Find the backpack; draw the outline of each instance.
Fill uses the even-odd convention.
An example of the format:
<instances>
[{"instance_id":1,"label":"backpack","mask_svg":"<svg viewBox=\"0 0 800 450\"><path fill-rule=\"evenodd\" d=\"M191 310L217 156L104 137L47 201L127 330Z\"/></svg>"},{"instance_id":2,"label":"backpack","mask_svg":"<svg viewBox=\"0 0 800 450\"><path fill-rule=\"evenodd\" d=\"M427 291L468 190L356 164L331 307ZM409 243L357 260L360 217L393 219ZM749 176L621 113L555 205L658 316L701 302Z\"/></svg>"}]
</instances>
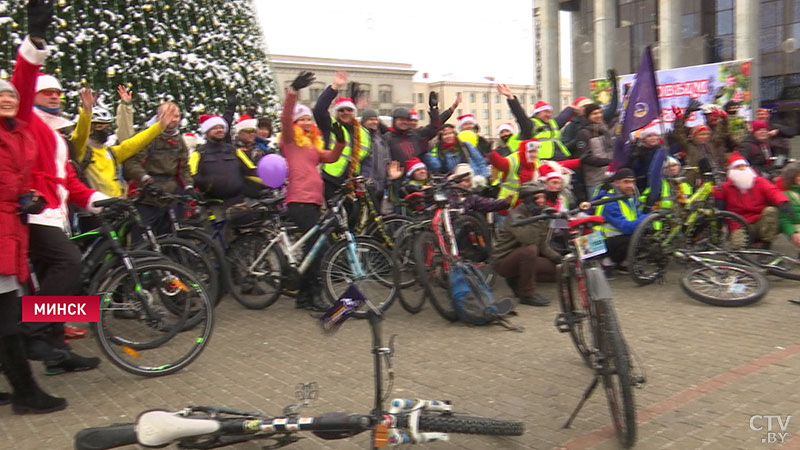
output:
<instances>
[{"instance_id":1,"label":"backpack","mask_svg":"<svg viewBox=\"0 0 800 450\"><path fill-rule=\"evenodd\" d=\"M498 323L510 329L517 331L523 331L522 327L511 325L505 317L513 312L513 304L510 298L504 298L498 301L494 298L483 274L474 264L467 262L456 262L450 269L449 279L451 300L459 320L472 325L485 325L493 323Z\"/></svg>"}]
</instances>

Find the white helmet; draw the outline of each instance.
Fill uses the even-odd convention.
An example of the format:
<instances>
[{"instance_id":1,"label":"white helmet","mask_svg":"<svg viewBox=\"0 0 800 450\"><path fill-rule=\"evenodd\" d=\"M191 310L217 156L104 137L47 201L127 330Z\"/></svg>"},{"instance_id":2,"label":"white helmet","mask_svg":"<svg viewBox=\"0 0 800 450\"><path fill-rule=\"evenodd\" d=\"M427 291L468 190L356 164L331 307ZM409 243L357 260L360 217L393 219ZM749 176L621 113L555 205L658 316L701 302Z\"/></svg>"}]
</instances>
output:
<instances>
[{"instance_id":1,"label":"white helmet","mask_svg":"<svg viewBox=\"0 0 800 450\"><path fill-rule=\"evenodd\" d=\"M100 107L94 107L92 111L92 115L91 122L94 123L98 123L109 124L114 122L114 118L111 113L107 109Z\"/></svg>"}]
</instances>

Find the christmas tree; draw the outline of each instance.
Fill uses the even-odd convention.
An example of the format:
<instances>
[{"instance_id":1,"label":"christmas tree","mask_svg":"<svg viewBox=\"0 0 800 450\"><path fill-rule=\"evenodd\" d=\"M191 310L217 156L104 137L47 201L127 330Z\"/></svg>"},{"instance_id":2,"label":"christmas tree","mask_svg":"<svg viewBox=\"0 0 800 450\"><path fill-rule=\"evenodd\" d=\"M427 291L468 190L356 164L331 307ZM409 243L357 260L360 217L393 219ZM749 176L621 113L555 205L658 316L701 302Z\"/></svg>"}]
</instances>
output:
<instances>
[{"instance_id":1,"label":"christmas tree","mask_svg":"<svg viewBox=\"0 0 800 450\"><path fill-rule=\"evenodd\" d=\"M220 114L224 111L227 91L233 90L238 93L245 107L254 99L260 106L260 113L269 116L276 115L278 101L265 43L250 0L184 0L177 2L162 0L56 0L55 17L48 34L48 42L54 49L43 71L56 75L65 87L67 99L67 109L74 112L79 104L78 89L86 82L102 95L100 102L113 106L117 85L124 84L135 90L134 104L139 124L152 116L158 103L167 100L175 101L181 108L190 128L196 127L196 117L201 114ZM0 3L0 77L8 78L12 71L17 49L27 30L25 0L6 0Z\"/></svg>"}]
</instances>

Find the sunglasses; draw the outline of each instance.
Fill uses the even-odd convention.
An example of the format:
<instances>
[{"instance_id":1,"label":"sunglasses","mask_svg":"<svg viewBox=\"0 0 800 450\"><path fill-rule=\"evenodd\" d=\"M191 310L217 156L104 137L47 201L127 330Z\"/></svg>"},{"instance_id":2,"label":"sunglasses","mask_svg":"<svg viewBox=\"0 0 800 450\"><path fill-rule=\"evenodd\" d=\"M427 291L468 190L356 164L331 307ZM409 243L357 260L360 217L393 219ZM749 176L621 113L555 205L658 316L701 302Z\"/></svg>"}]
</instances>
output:
<instances>
[{"instance_id":1,"label":"sunglasses","mask_svg":"<svg viewBox=\"0 0 800 450\"><path fill-rule=\"evenodd\" d=\"M256 129L252 128L246 128L248 129L243 129L239 131L242 133L256 133Z\"/></svg>"},{"instance_id":2,"label":"sunglasses","mask_svg":"<svg viewBox=\"0 0 800 450\"><path fill-rule=\"evenodd\" d=\"M353 109L349 108L342 108L338 109L338 112L348 112L352 113L353 111Z\"/></svg>"}]
</instances>

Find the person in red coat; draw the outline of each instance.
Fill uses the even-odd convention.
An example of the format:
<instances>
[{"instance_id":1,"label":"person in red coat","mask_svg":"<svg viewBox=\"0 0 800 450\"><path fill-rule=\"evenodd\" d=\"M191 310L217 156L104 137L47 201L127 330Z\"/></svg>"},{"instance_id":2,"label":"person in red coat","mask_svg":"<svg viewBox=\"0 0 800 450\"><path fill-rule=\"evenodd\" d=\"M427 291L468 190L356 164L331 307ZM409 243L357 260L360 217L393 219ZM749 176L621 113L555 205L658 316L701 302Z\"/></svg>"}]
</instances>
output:
<instances>
[{"instance_id":1,"label":"person in red coat","mask_svg":"<svg viewBox=\"0 0 800 450\"><path fill-rule=\"evenodd\" d=\"M29 280L28 260L28 229L23 220L25 213L40 212L44 205L44 199L33 190L32 171L36 157L36 146L30 131L30 110L20 110L19 94L13 84L0 79L0 365L13 390L13 394L0 393L0 404L11 403L14 414L37 413L46 413L64 409L67 403L64 399L50 396L40 389L35 380L26 357L25 342L19 323L20 313L19 283L24 283ZM28 4L28 18L32 39L43 45L42 16L49 17L52 9L42 2L34 0Z\"/></svg>"},{"instance_id":2,"label":"person in red coat","mask_svg":"<svg viewBox=\"0 0 800 450\"><path fill-rule=\"evenodd\" d=\"M779 234L779 211L788 214L793 214L789 201L785 194L776 186L757 174L750 166L749 162L737 153L732 153L728 160L728 179L714 191L715 198L724 202L726 210L739 214L752 225L754 242L760 242L765 248L769 248L770 242ZM733 229L732 240L735 246L743 246L746 237L743 229Z\"/></svg>"},{"instance_id":3,"label":"person in red coat","mask_svg":"<svg viewBox=\"0 0 800 450\"><path fill-rule=\"evenodd\" d=\"M41 31L41 37L26 37L20 47L11 80L19 94L19 119L28 123L37 155L32 170L32 187L43 195L46 201L45 209L41 213L28 215L30 255L39 283L38 295L78 295L81 291L81 278L75 274L81 263L80 250L68 239L69 227L67 202L71 202L91 212L98 213L99 209L92 206L93 202L109 197L85 186L77 177L69 161L68 143L49 123L57 124L59 120L57 98L51 91L60 89L55 78L48 76L39 76L39 71L48 54ZM73 353L64 341L64 323L44 325L29 328L28 359L44 360L48 373L54 374L66 372L92 369L100 363L99 358L86 358ZM49 15L41 20L45 28L51 19Z\"/></svg>"}]
</instances>

